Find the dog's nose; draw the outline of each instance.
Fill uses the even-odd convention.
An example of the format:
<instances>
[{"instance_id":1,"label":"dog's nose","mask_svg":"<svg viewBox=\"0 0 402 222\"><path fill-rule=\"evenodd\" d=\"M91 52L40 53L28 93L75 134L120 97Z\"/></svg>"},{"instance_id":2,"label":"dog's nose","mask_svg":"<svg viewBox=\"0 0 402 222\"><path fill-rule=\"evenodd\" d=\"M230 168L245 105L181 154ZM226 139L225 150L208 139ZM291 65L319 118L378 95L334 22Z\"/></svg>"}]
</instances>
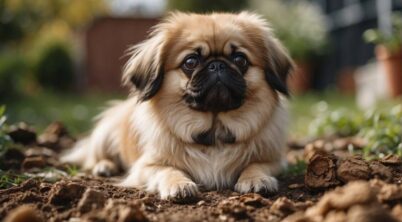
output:
<instances>
[{"instance_id":1,"label":"dog's nose","mask_svg":"<svg viewBox=\"0 0 402 222\"><path fill-rule=\"evenodd\" d=\"M208 70L212 72L221 72L225 70L226 68L226 64L224 62L220 61L212 61L208 66Z\"/></svg>"}]
</instances>

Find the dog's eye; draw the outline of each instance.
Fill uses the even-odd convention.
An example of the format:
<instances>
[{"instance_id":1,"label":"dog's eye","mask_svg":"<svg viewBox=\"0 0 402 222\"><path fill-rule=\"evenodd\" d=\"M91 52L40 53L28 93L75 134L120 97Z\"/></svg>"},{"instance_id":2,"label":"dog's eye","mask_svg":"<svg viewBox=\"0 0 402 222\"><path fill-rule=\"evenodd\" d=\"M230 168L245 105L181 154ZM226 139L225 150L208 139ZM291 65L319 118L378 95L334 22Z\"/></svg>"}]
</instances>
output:
<instances>
[{"instance_id":1,"label":"dog's eye","mask_svg":"<svg viewBox=\"0 0 402 222\"><path fill-rule=\"evenodd\" d=\"M233 61L238 67L243 68L247 66L248 64L247 58L243 55L242 54L238 54L234 56Z\"/></svg>"},{"instance_id":2,"label":"dog's eye","mask_svg":"<svg viewBox=\"0 0 402 222\"><path fill-rule=\"evenodd\" d=\"M194 56L189 56L191 57L186 58L183 64L183 68L187 70L193 70L198 66L199 62L199 61L198 57Z\"/></svg>"}]
</instances>

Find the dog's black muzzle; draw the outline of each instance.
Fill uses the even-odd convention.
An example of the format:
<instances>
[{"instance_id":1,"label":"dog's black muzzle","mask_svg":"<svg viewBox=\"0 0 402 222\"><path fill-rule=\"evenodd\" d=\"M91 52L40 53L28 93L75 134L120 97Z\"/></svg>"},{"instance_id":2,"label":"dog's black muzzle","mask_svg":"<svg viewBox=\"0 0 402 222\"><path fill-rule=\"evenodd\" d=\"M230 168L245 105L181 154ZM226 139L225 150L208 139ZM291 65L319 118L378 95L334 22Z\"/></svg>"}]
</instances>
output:
<instances>
[{"instance_id":1,"label":"dog's black muzzle","mask_svg":"<svg viewBox=\"0 0 402 222\"><path fill-rule=\"evenodd\" d=\"M246 90L246 83L241 73L228 65L227 63L221 60L212 60L198 72L193 75L190 80L184 98L187 104L192 108L200 111L223 112L239 108L243 103Z\"/></svg>"}]
</instances>

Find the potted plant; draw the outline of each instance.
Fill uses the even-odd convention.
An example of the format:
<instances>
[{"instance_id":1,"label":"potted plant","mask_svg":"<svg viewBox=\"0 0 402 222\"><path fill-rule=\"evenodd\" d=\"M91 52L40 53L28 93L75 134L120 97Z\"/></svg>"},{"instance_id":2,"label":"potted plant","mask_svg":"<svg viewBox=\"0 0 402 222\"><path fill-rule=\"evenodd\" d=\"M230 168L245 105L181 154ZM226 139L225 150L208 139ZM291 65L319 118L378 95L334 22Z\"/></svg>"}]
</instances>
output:
<instances>
[{"instance_id":1,"label":"potted plant","mask_svg":"<svg viewBox=\"0 0 402 222\"><path fill-rule=\"evenodd\" d=\"M254 0L250 2L250 7L264 16L270 22L275 33L289 51L297 66L294 74L289 78L288 82L290 89L293 93L300 94L305 92L311 87L312 70L314 65L313 61L313 57L323 53L327 40L326 18L317 5L307 1L294 1L289 4L279 0L269 1L264 1Z\"/></svg>"},{"instance_id":2,"label":"potted plant","mask_svg":"<svg viewBox=\"0 0 402 222\"><path fill-rule=\"evenodd\" d=\"M396 97L402 95L402 15L399 13L394 13L392 16L392 28L391 32L387 34L383 32L378 29L369 29L364 32L363 36L366 41L372 43L376 44L375 53L378 61L383 70L386 75L389 90L392 97Z\"/></svg>"}]
</instances>

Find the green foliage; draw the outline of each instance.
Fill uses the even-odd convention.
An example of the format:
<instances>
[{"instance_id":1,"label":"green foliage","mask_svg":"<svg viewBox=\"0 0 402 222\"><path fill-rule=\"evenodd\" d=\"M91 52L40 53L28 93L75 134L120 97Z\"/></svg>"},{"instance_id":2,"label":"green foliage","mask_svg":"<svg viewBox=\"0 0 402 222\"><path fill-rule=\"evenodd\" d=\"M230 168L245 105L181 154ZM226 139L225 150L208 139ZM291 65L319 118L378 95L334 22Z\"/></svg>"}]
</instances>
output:
<instances>
[{"instance_id":1,"label":"green foliage","mask_svg":"<svg viewBox=\"0 0 402 222\"><path fill-rule=\"evenodd\" d=\"M359 132L359 136L363 137L367 142L367 146L364 151L367 156L371 154L381 157L388 154L397 154L402 157L402 105L394 106L389 112L383 112L375 111L366 113L361 128Z\"/></svg>"},{"instance_id":2,"label":"green foliage","mask_svg":"<svg viewBox=\"0 0 402 222\"><path fill-rule=\"evenodd\" d=\"M389 35L380 31L379 29L370 29L366 30L363 34L363 37L366 42L383 45L392 52L399 50L402 45L402 14L400 13L395 12L392 16L392 31Z\"/></svg>"},{"instance_id":3,"label":"green foliage","mask_svg":"<svg viewBox=\"0 0 402 222\"><path fill-rule=\"evenodd\" d=\"M313 120L309 126L310 134L315 135L321 136L326 135L334 135L343 137L344 136L349 136L354 135L358 133L361 122L361 118L352 114L345 109L341 109L331 112L327 112L319 113L316 119Z\"/></svg>"},{"instance_id":4,"label":"green foliage","mask_svg":"<svg viewBox=\"0 0 402 222\"><path fill-rule=\"evenodd\" d=\"M4 189L21 184L23 182L28 179L30 177L23 174L19 174L14 172L4 171L0 169L0 189Z\"/></svg>"},{"instance_id":5,"label":"green foliage","mask_svg":"<svg viewBox=\"0 0 402 222\"><path fill-rule=\"evenodd\" d=\"M297 159L296 163L292 164L290 164L284 173L281 174L284 176L296 176L303 175L305 172L307 168L307 164L304 160L300 159Z\"/></svg>"},{"instance_id":6,"label":"green foliage","mask_svg":"<svg viewBox=\"0 0 402 222\"><path fill-rule=\"evenodd\" d=\"M117 94L107 94L99 92L88 94L65 93L51 92L45 90L45 91L30 95L26 95L22 96L18 99L9 101L6 103L7 107L7 115L10 122L24 121L34 126L39 131L43 130L48 124L56 120L64 123L70 132L76 135L89 130L93 125L93 117L99 114L108 101L114 99L123 99L124 96Z\"/></svg>"},{"instance_id":7,"label":"green foliage","mask_svg":"<svg viewBox=\"0 0 402 222\"><path fill-rule=\"evenodd\" d=\"M289 51L293 58L301 60L305 60L315 55L322 54L327 44L327 32L325 20L326 18L318 6L308 1L302 0L289 1L271 0L267 1L253 0L250 3L250 8L262 14L271 24L277 37L280 39Z\"/></svg>"},{"instance_id":8,"label":"green foliage","mask_svg":"<svg viewBox=\"0 0 402 222\"><path fill-rule=\"evenodd\" d=\"M73 69L71 57L64 48L68 44L68 50L76 50L73 40L75 32L85 27L95 18L104 15L108 13L107 2L103 0L41 0L37 1L29 0L0 0L0 93L2 101L6 97L11 97L17 92L21 92L30 94L38 90L36 81L32 78L32 74L40 72L36 77L46 86L50 85L54 88L60 89L71 85ZM54 44L54 40L62 42L65 46ZM54 81L56 75L60 80ZM57 75L53 74L57 71Z\"/></svg>"},{"instance_id":9,"label":"green foliage","mask_svg":"<svg viewBox=\"0 0 402 222\"><path fill-rule=\"evenodd\" d=\"M66 169L66 171L68 174L68 175L72 176L76 176L79 172L79 168L77 166L73 165L70 166L69 164Z\"/></svg>"},{"instance_id":10,"label":"green foliage","mask_svg":"<svg viewBox=\"0 0 402 222\"><path fill-rule=\"evenodd\" d=\"M330 136L334 135L339 136L358 136L364 139L367 144L363 151L367 158L376 157L382 157L388 154L396 154L402 156L402 105L397 105L389 111L382 111L376 110L372 111L368 111L364 113L360 112L352 113L345 110L338 110L331 112L327 111L322 113L318 113L318 117L312 121L309 127L311 134L317 136Z\"/></svg>"},{"instance_id":11,"label":"green foliage","mask_svg":"<svg viewBox=\"0 0 402 222\"><path fill-rule=\"evenodd\" d=\"M0 157L3 156L3 155L9 147L11 145L12 141L11 139L6 132L7 124L6 126L6 121L7 119L5 115L5 106L0 106Z\"/></svg>"},{"instance_id":12,"label":"green foliage","mask_svg":"<svg viewBox=\"0 0 402 222\"><path fill-rule=\"evenodd\" d=\"M0 49L3 44L9 43L13 43L21 40L26 35L26 31L24 26L24 22L27 22L30 15L23 10L19 12L15 12L10 9L9 5L10 1L8 0L0 0Z\"/></svg>"},{"instance_id":13,"label":"green foliage","mask_svg":"<svg viewBox=\"0 0 402 222\"><path fill-rule=\"evenodd\" d=\"M335 110L347 107L348 111L352 113L358 111L354 96L341 94L340 92L333 90L329 90L327 91L313 92L309 92L305 94L301 95L294 95L289 103L292 120L291 121L291 131L290 135L292 139L298 140L306 138L309 134L309 127L308 127L313 120L321 116L330 110Z\"/></svg>"},{"instance_id":14,"label":"green foliage","mask_svg":"<svg viewBox=\"0 0 402 222\"><path fill-rule=\"evenodd\" d=\"M68 50L66 45L60 42L54 42L44 47L40 53L37 63L35 65L35 76L40 85L47 88L55 90L62 90L71 89L74 82L73 61L71 56Z\"/></svg>"},{"instance_id":15,"label":"green foliage","mask_svg":"<svg viewBox=\"0 0 402 222\"><path fill-rule=\"evenodd\" d=\"M224 11L228 11L233 12L238 11L242 9L247 5L247 1L245 0L184 0L186 1L180 0L169 0L168 3L168 8L172 10L177 10L189 12L196 12L201 13L217 11L219 12Z\"/></svg>"},{"instance_id":16,"label":"green foliage","mask_svg":"<svg viewBox=\"0 0 402 222\"><path fill-rule=\"evenodd\" d=\"M35 31L55 21L60 20L64 21L67 25L73 29L81 28L96 17L107 13L108 11L106 2L103 0L88 0L84 1L80 0L42 0L38 1L26 0L0 0L0 15L8 18L1 20L5 23L1 23L0 27L4 24L13 24L13 27L23 33L21 37L24 37L31 32Z\"/></svg>"},{"instance_id":17,"label":"green foliage","mask_svg":"<svg viewBox=\"0 0 402 222\"><path fill-rule=\"evenodd\" d=\"M26 70L25 60L19 55L15 53L1 53L0 56L0 92L1 98L0 96L0 101L3 101L7 99L7 97L14 96L20 93L19 86L20 80Z\"/></svg>"}]
</instances>

